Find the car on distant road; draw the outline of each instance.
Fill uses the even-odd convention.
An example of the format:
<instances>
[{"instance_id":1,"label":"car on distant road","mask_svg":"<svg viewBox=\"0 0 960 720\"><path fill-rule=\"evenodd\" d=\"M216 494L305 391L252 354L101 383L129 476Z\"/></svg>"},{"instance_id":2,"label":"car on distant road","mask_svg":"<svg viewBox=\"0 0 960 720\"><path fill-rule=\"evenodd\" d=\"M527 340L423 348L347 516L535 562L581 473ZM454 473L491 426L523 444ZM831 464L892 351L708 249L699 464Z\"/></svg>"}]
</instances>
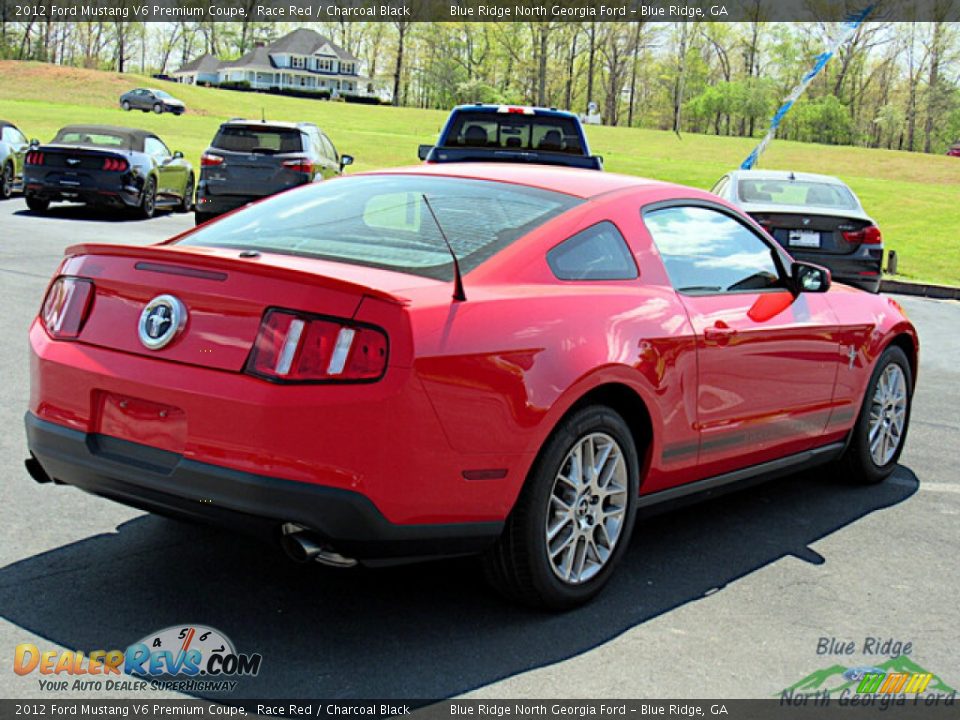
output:
<instances>
[{"instance_id":1,"label":"car on distant road","mask_svg":"<svg viewBox=\"0 0 960 720\"><path fill-rule=\"evenodd\" d=\"M517 162L556 165L598 170L602 170L602 158L591 154L580 119L572 113L555 109L502 105L478 104L456 106L448 118L435 145L420 145L419 158L430 163L465 162Z\"/></svg>"},{"instance_id":2,"label":"car on distant road","mask_svg":"<svg viewBox=\"0 0 960 720\"><path fill-rule=\"evenodd\" d=\"M198 225L253 201L295 187L336 177L342 174L345 167L353 163L353 156L339 154L327 134L314 124L307 122L274 122L234 119L221 125L207 150L202 155L195 216Z\"/></svg>"},{"instance_id":3,"label":"car on distant road","mask_svg":"<svg viewBox=\"0 0 960 720\"><path fill-rule=\"evenodd\" d=\"M27 469L36 481L68 484L133 506L262 532L298 560L344 566L480 553L489 577L506 595L528 604L564 609L585 602L603 587L628 547L638 508L828 463L848 482L879 483L894 471L906 438L918 359L917 333L894 300L831 284L827 269L793 259L748 216L708 192L627 176L537 165L474 163L383 170L301 187L257 203L159 245L82 244L68 248L28 335L31 347Z\"/></svg>"},{"instance_id":4,"label":"car on distant road","mask_svg":"<svg viewBox=\"0 0 960 720\"><path fill-rule=\"evenodd\" d=\"M177 115L183 114L186 110L185 104L165 91L157 89L145 88L138 88L127 92L120 96L119 101L121 108L125 111L138 110L160 114L167 112Z\"/></svg>"},{"instance_id":5,"label":"car on distant road","mask_svg":"<svg viewBox=\"0 0 960 720\"><path fill-rule=\"evenodd\" d=\"M143 218L152 218L157 208L169 208L188 213L193 205L195 174L192 166L179 151L171 152L168 147L156 134L144 130L104 125L69 125L61 129L50 143L45 145L31 144L25 159L24 183L26 204L35 213L46 212L51 202L77 202L96 207L134 210Z\"/></svg>"},{"instance_id":6,"label":"car on distant road","mask_svg":"<svg viewBox=\"0 0 960 720\"><path fill-rule=\"evenodd\" d=\"M946 154L953 157L960 157L960 141L949 148Z\"/></svg>"},{"instance_id":7,"label":"car on distant road","mask_svg":"<svg viewBox=\"0 0 960 720\"><path fill-rule=\"evenodd\" d=\"M25 136L14 124L0 119L0 200L9 199L15 191L22 189L22 178L24 161L29 144Z\"/></svg>"},{"instance_id":8,"label":"car on distant road","mask_svg":"<svg viewBox=\"0 0 960 720\"><path fill-rule=\"evenodd\" d=\"M838 178L819 174L769 170L737 170L724 175L712 188L713 193L740 207L762 226L796 259L820 264L831 270L834 280L873 292L879 292L884 251L882 235L876 223L866 212L854 192Z\"/></svg>"}]
</instances>

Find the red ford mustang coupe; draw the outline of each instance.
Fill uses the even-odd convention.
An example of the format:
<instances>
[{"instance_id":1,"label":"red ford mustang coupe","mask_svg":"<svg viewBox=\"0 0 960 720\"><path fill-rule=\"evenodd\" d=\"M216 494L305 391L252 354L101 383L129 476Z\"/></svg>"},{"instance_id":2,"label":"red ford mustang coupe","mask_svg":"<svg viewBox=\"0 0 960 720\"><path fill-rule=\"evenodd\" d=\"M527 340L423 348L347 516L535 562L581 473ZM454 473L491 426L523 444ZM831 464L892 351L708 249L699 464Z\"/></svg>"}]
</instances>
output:
<instances>
[{"instance_id":1,"label":"red ford mustang coupe","mask_svg":"<svg viewBox=\"0 0 960 720\"><path fill-rule=\"evenodd\" d=\"M602 589L627 547L638 508L740 481L830 462L849 478L876 483L892 473L905 441L917 367L918 336L894 300L831 284L828 270L795 261L751 219L705 191L613 174L533 165L432 165L357 175L284 193L156 246L80 245L69 248L30 331L32 388L27 422L30 473L141 508L274 533L297 558L347 566L480 552L490 579L509 596L533 605L560 608L582 603Z\"/></svg>"}]
</instances>

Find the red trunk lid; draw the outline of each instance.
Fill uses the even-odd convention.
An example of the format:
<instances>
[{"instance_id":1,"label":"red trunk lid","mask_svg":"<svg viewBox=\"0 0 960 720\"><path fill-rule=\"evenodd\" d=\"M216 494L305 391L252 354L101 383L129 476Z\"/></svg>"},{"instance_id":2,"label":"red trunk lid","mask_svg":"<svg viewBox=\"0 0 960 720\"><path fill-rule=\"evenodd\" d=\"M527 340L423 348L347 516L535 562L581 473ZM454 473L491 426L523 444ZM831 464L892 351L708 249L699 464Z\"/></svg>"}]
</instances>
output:
<instances>
[{"instance_id":1,"label":"red trunk lid","mask_svg":"<svg viewBox=\"0 0 960 720\"><path fill-rule=\"evenodd\" d=\"M435 282L396 273L300 257L264 254L244 258L239 250L178 246L133 247L108 245L80 245L69 248L61 273L93 279L95 287L94 302L78 339L82 343L160 359L231 371L242 370L257 335L264 311L271 306L346 319L353 318L364 297L375 298L397 306L406 302L395 292L406 286ZM148 349L139 339L138 326L144 307L155 297L165 294L174 295L187 309L187 321L179 335L167 345L157 350Z\"/></svg>"}]
</instances>

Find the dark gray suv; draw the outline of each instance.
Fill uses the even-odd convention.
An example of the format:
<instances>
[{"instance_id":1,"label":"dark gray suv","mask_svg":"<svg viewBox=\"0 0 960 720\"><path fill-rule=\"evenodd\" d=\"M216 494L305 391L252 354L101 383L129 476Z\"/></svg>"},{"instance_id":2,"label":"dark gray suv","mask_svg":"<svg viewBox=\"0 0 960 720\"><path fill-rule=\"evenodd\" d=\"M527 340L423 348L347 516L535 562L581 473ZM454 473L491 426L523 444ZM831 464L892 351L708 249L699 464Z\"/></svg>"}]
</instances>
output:
<instances>
[{"instance_id":1,"label":"dark gray suv","mask_svg":"<svg viewBox=\"0 0 960 720\"><path fill-rule=\"evenodd\" d=\"M249 120L232 120L221 125L209 148L202 154L200 180L197 191L195 217L197 225L252 201L307 183L316 182L342 174L344 167L353 163L353 156L339 155L327 135L313 123L272 122Z\"/></svg>"}]
</instances>

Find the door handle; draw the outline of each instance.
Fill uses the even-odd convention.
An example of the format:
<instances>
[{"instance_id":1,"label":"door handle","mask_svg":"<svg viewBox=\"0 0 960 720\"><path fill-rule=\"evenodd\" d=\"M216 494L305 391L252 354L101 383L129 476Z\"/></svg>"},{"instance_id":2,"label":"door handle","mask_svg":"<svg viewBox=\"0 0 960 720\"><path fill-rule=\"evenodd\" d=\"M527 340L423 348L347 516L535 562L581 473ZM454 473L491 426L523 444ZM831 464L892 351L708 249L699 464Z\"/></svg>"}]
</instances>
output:
<instances>
[{"instance_id":1,"label":"door handle","mask_svg":"<svg viewBox=\"0 0 960 720\"><path fill-rule=\"evenodd\" d=\"M713 327L709 327L704 330L704 338L706 342L721 345L726 345L737 333L736 329L731 328L721 321L718 321Z\"/></svg>"}]
</instances>

